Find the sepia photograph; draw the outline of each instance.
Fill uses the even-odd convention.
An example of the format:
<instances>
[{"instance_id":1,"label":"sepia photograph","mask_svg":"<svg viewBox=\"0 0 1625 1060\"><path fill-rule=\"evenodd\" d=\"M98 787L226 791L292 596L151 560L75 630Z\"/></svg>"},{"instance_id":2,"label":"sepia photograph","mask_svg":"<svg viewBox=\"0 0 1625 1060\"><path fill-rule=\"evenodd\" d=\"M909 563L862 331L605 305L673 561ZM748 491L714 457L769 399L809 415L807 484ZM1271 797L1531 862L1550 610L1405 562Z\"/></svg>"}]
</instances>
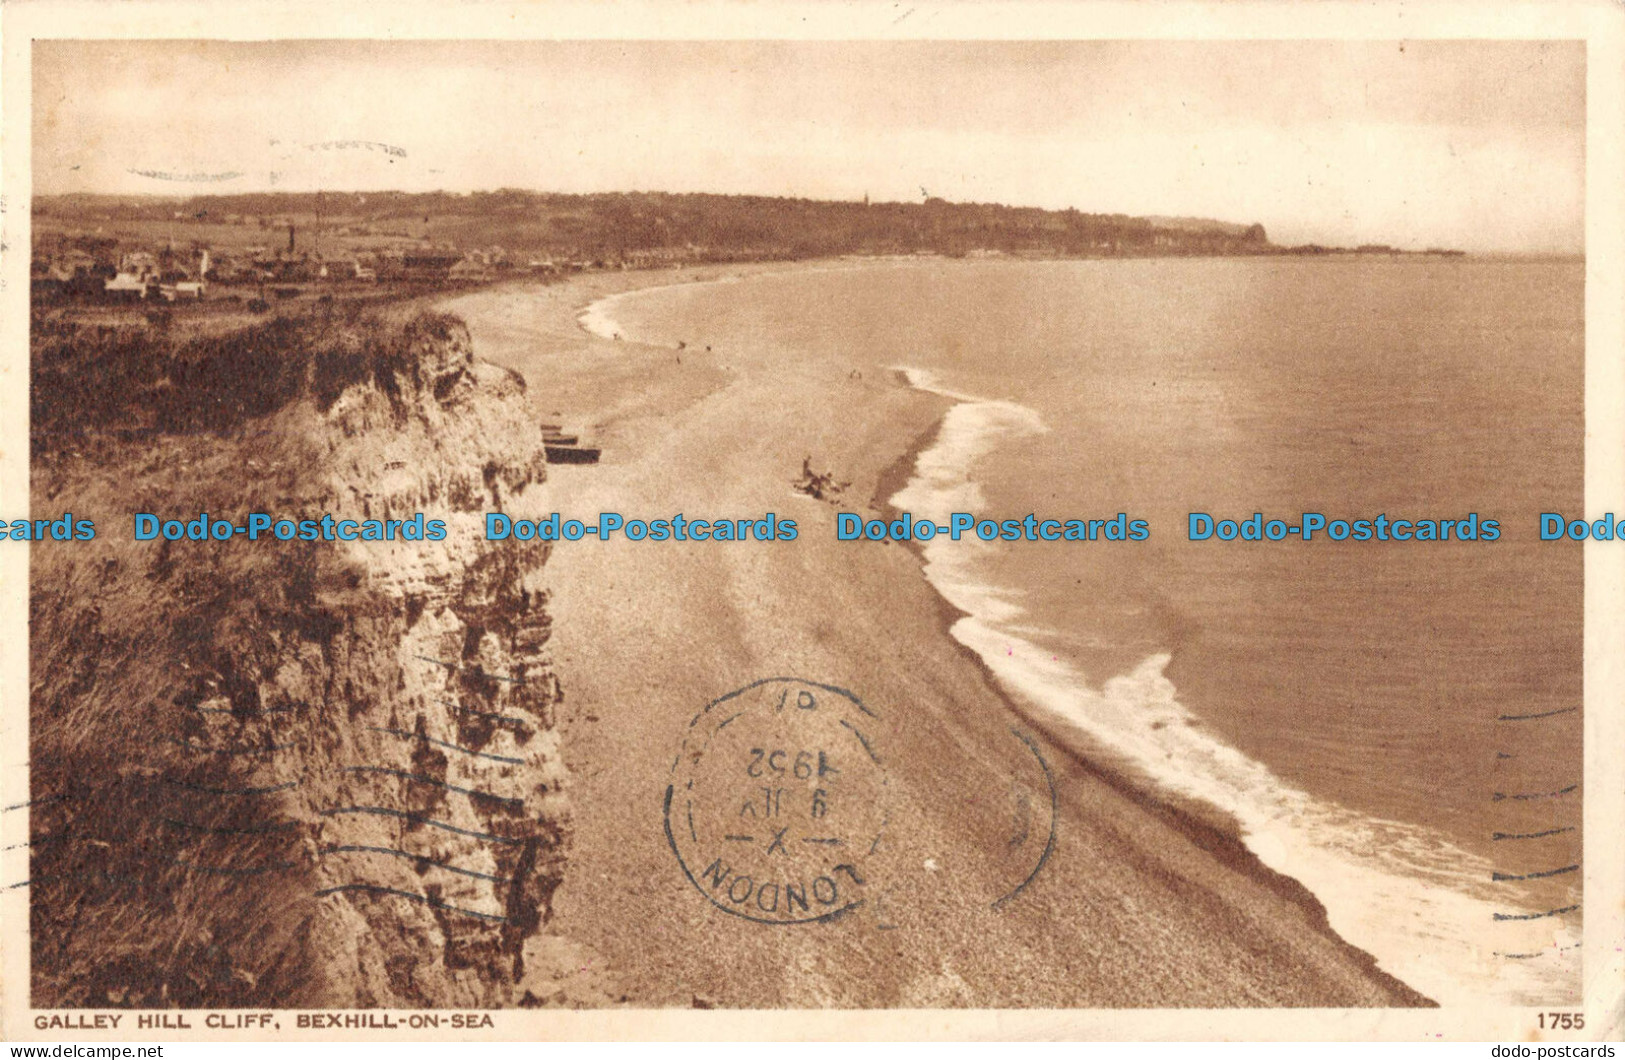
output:
<instances>
[{"instance_id":1,"label":"sepia photograph","mask_svg":"<svg viewBox=\"0 0 1625 1060\"><path fill-rule=\"evenodd\" d=\"M1625 495L1587 445L1621 421L1613 361L1591 332L1619 232L1588 248L1589 169L1618 145L1599 142L1585 35L1271 32L1148 37L1142 32L905 35L688 30L488 33L116 28L6 35L7 101L7 325L0 596L20 638L5 651L5 1036L54 1039L493 1036L895 1036L905 1024L634 1031L617 1013L1019 1012L1357 1011L1344 1030L1299 1023L1289 1037L1386 1037L1380 1013L1516 1013L1451 1025L1472 1039L1617 1038L1621 1011L1618 820L1618 683L1596 609L1618 605ZM1154 1023L1086 1030L1026 1035L1147 1037Z\"/></svg>"}]
</instances>

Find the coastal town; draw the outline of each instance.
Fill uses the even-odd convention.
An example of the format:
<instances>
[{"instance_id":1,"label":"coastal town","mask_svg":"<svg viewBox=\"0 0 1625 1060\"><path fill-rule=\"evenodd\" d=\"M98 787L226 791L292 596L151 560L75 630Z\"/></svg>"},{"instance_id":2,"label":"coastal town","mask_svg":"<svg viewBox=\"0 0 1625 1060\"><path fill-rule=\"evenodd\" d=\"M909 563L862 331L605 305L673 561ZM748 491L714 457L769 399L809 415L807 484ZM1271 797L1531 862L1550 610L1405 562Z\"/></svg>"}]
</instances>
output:
<instances>
[{"instance_id":1,"label":"coastal town","mask_svg":"<svg viewBox=\"0 0 1625 1060\"><path fill-rule=\"evenodd\" d=\"M31 296L36 303L82 302L112 304L201 302L212 298L245 303L251 311L269 309L270 302L345 291L360 295L382 283L407 286L477 284L519 276L547 279L592 268L605 268L605 262L536 260L514 261L500 245L466 250L447 243L324 251L301 243L297 224L286 222L286 242L275 247L263 244L220 250L198 239L170 239L147 245L97 233L58 233L53 239L37 240L31 267Z\"/></svg>"},{"instance_id":2,"label":"coastal town","mask_svg":"<svg viewBox=\"0 0 1625 1060\"><path fill-rule=\"evenodd\" d=\"M273 304L343 297L359 299L524 278L547 282L580 272L845 256L1081 258L1364 254L1395 255L1405 252L1385 244L1344 248L1274 245L1261 225L1179 217L1142 217L947 201L926 195L921 202L844 202L740 196L643 193L572 195L506 190L474 193L274 194L181 198L72 195L36 200L30 289L36 305L163 305L210 302L266 313Z\"/></svg>"}]
</instances>

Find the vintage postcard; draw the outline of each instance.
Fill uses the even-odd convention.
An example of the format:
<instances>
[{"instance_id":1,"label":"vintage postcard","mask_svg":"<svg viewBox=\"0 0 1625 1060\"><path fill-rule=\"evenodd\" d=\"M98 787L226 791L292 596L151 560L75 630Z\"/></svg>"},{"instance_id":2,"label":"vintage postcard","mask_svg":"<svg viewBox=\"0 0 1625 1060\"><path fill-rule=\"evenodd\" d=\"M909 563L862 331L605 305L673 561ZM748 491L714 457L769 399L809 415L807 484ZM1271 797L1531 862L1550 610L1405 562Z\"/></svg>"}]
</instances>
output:
<instances>
[{"instance_id":1,"label":"vintage postcard","mask_svg":"<svg viewBox=\"0 0 1625 1060\"><path fill-rule=\"evenodd\" d=\"M822 1037L1318 1038L1582 1043L1619 1037L1625 993L1621 667L1625 631L1624 10L1580 2L1530 5L373 5L7 4L4 15L4 331L0 367L0 667L5 679L0 871L4 1037L52 1041Z\"/></svg>"}]
</instances>

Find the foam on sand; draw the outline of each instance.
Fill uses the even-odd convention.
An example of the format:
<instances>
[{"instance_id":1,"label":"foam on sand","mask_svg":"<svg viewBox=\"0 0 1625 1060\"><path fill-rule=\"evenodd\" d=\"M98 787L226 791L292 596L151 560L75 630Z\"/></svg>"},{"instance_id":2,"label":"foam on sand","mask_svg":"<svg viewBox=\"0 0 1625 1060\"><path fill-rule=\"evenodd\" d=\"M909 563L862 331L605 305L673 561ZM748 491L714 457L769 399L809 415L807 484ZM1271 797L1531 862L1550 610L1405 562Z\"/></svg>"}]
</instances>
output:
<instances>
[{"instance_id":1,"label":"foam on sand","mask_svg":"<svg viewBox=\"0 0 1625 1060\"><path fill-rule=\"evenodd\" d=\"M1424 826L1369 817L1296 789L1201 726L1163 673L1171 657L1160 653L1096 687L1073 665L1021 634L1033 627L1018 590L986 581L982 562L999 544L938 536L923 546L926 576L941 595L966 615L952 626L952 636L979 654L1009 694L1057 722L1058 736L1072 735L1087 753L1107 756L1156 787L1216 807L1235 820L1248 849L1271 869L1298 880L1320 900L1337 935L1374 956L1381 968L1441 1004L1531 1004L1573 1000L1579 981L1578 927L1557 916L1496 920L1546 911L1521 904L1514 884L1491 882L1492 865ZM985 400L945 389L926 371L902 367L911 385L956 399L932 445L918 455L914 476L889 502L893 507L942 522L953 511L979 511L984 497L973 475L975 464L1006 440L1045 430L1038 413L1010 402Z\"/></svg>"},{"instance_id":2,"label":"foam on sand","mask_svg":"<svg viewBox=\"0 0 1625 1060\"><path fill-rule=\"evenodd\" d=\"M584 308L577 318L578 325L591 334L609 340L615 340L622 337L621 327L611 314L611 309L626 293L609 296L596 300Z\"/></svg>"},{"instance_id":3,"label":"foam on sand","mask_svg":"<svg viewBox=\"0 0 1625 1060\"><path fill-rule=\"evenodd\" d=\"M590 334L610 340L648 341L644 339L633 339L613 315L613 310L622 301L628 298L676 288L692 288L740 282L741 276L737 274L728 274L714 279L685 281L639 287L597 299L585 307L577 316L577 324Z\"/></svg>"},{"instance_id":4,"label":"foam on sand","mask_svg":"<svg viewBox=\"0 0 1625 1060\"><path fill-rule=\"evenodd\" d=\"M613 310L624 299L677 288L690 289L739 283L747 277L745 273L731 272L708 279L691 279L637 287L598 299L586 306L577 316L577 324L590 334L606 339L645 342L654 341L646 337L633 337L613 315ZM894 267L917 267L919 263L910 257L894 258L857 257L824 264L799 263L785 270L767 270L750 274L755 277L770 276L792 271L798 274L835 272L875 267L878 262L884 262Z\"/></svg>"}]
</instances>

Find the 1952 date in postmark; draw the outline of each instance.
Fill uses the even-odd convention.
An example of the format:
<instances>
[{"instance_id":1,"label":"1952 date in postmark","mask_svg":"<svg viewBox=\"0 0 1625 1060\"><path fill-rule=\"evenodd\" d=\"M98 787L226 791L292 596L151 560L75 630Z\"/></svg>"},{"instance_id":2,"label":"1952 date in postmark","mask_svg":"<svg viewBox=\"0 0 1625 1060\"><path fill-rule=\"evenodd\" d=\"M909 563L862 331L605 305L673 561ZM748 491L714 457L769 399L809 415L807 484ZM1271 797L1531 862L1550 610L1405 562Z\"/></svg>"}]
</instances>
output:
<instances>
[{"instance_id":1,"label":"1952 date in postmark","mask_svg":"<svg viewBox=\"0 0 1625 1060\"><path fill-rule=\"evenodd\" d=\"M877 716L853 694L838 687L792 678L770 678L754 683L711 702L690 722L676 757L665 796L665 833L685 875L702 896L726 913L767 924L799 924L833 919L862 905L869 881L865 863L877 848L887 821L887 778L871 735Z\"/></svg>"}]
</instances>

